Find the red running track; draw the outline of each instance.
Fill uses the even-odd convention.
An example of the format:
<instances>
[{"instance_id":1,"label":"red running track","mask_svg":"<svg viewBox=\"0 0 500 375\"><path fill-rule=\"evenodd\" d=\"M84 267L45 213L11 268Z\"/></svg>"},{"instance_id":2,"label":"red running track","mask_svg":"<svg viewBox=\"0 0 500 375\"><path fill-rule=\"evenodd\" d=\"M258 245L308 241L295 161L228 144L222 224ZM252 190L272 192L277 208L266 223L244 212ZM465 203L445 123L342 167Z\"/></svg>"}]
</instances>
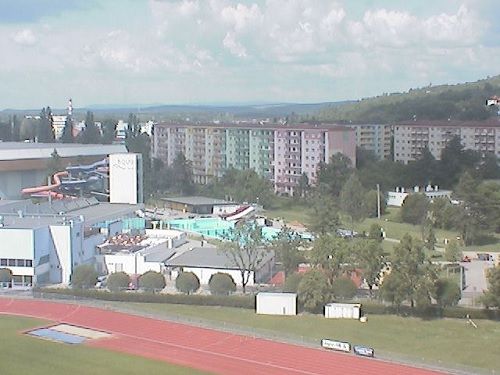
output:
<instances>
[{"instance_id":1,"label":"red running track","mask_svg":"<svg viewBox=\"0 0 500 375\"><path fill-rule=\"evenodd\" d=\"M35 300L27 300L0 298L0 314L19 315L46 319L60 323L66 323L108 332L114 335L109 338L89 341L89 345L168 362L220 374L264 374L268 375L295 374L320 375L325 374L354 374L358 375L393 374L423 375L440 374L439 372L345 354L319 349L314 349L235 334L228 333L177 323L153 319L85 306Z\"/></svg>"}]
</instances>

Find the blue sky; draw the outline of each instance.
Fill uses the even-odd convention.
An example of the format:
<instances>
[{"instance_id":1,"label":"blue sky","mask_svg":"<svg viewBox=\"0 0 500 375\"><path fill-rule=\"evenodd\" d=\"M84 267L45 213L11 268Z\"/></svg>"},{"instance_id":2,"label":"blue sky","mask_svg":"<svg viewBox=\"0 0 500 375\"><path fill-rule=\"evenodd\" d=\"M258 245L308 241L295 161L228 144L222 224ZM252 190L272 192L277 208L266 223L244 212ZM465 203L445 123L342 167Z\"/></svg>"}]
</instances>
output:
<instances>
[{"instance_id":1,"label":"blue sky","mask_svg":"<svg viewBox=\"0 0 500 375\"><path fill-rule=\"evenodd\" d=\"M290 0L235 1L223 0L0 0L0 47L3 57L0 66L0 108L39 108L43 106L64 107L68 98L72 97L76 108L91 104L206 103L279 102L313 102L355 99L432 84L472 81L500 73L500 7L495 0L438 0L430 1L358 0L354 1Z\"/></svg>"}]
</instances>

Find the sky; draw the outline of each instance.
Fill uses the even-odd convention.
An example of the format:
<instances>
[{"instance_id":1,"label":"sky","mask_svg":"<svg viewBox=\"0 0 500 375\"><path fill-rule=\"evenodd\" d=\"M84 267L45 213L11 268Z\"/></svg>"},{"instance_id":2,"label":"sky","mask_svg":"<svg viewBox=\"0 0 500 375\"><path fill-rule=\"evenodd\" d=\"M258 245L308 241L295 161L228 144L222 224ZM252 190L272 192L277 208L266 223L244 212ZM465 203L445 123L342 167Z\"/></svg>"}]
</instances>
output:
<instances>
[{"instance_id":1,"label":"sky","mask_svg":"<svg viewBox=\"0 0 500 375\"><path fill-rule=\"evenodd\" d=\"M434 84L474 81L500 73L500 6L497 0L344 0L264 0L260 1L192 0L0 0L0 108L34 109L49 105L54 108L64 108L70 96L76 108L90 105L207 104L293 102L308 103L357 99Z\"/></svg>"}]
</instances>

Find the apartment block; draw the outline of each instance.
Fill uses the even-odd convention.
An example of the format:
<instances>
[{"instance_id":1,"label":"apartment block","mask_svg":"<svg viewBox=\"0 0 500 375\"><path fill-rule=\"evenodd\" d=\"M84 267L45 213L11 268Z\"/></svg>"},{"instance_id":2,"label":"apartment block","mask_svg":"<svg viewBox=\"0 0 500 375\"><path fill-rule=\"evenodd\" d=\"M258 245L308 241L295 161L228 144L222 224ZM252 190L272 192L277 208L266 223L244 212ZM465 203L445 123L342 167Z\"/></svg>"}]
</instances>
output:
<instances>
[{"instance_id":1,"label":"apartment block","mask_svg":"<svg viewBox=\"0 0 500 375\"><path fill-rule=\"evenodd\" d=\"M439 160L442 152L446 145L452 138L456 136L460 137L461 142L465 149L477 151L483 156L487 154L493 154L500 158L500 121L496 119L485 121L416 121L402 122L394 125L394 160L405 164L418 159L425 148L428 148L434 157Z\"/></svg>"},{"instance_id":2,"label":"apartment block","mask_svg":"<svg viewBox=\"0 0 500 375\"><path fill-rule=\"evenodd\" d=\"M170 166L178 153L183 153L192 163L195 182L204 184L217 177L222 177L226 169L233 167L240 170L253 169L261 176L272 181L277 193L292 194L302 174L306 174L311 184L315 184L318 165L321 162L328 162L331 156L339 152L349 157L355 166L355 153L356 143L355 130L348 127L332 125L316 125L304 124L296 125L202 124L182 125L165 123L155 124L152 146L152 156L160 159L166 164Z\"/></svg>"},{"instance_id":3,"label":"apartment block","mask_svg":"<svg viewBox=\"0 0 500 375\"><path fill-rule=\"evenodd\" d=\"M391 146L392 126L385 124L352 124L351 127L355 129L356 133L356 144L357 146L367 150L373 151L376 156L380 159L388 159L391 155Z\"/></svg>"}]
</instances>

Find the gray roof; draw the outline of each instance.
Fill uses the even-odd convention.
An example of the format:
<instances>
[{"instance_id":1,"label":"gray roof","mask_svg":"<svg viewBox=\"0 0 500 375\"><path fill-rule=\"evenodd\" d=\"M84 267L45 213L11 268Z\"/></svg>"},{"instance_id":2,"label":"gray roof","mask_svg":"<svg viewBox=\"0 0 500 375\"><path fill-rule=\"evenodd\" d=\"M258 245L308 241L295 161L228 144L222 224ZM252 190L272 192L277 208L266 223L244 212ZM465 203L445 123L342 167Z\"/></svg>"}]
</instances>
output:
<instances>
[{"instance_id":1,"label":"gray roof","mask_svg":"<svg viewBox=\"0 0 500 375\"><path fill-rule=\"evenodd\" d=\"M229 202L224 200L211 198L207 197L197 196L188 196L186 197L173 197L161 198L165 201L191 205L220 205L237 204L234 202Z\"/></svg>"},{"instance_id":2,"label":"gray roof","mask_svg":"<svg viewBox=\"0 0 500 375\"><path fill-rule=\"evenodd\" d=\"M56 223L61 221L63 216L68 219L83 216L86 225L92 225L98 222L109 220L113 220L121 217L133 215L135 211L143 207L143 205L135 205L98 202L95 198L79 198L77 199L56 200L50 203L46 202L38 204L34 204L31 200L10 201L0 204L0 215L4 215L4 222L6 227L17 228L36 228ZM23 217L19 217L18 212L22 211Z\"/></svg>"},{"instance_id":3,"label":"gray roof","mask_svg":"<svg viewBox=\"0 0 500 375\"><path fill-rule=\"evenodd\" d=\"M94 156L106 155L116 153L127 153L126 145L116 144L105 145L101 144L72 144L50 143L7 142L0 142L0 161L5 160L36 159L47 159L51 157L52 152L56 149L60 157Z\"/></svg>"},{"instance_id":4,"label":"gray roof","mask_svg":"<svg viewBox=\"0 0 500 375\"><path fill-rule=\"evenodd\" d=\"M166 266L177 267L211 268L226 269L239 269L238 267L223 251L213 247L197 247L165 262ZM265 253L263 264L267 263L275 254L271 251Z\"/></svg>"}]
</instances>

